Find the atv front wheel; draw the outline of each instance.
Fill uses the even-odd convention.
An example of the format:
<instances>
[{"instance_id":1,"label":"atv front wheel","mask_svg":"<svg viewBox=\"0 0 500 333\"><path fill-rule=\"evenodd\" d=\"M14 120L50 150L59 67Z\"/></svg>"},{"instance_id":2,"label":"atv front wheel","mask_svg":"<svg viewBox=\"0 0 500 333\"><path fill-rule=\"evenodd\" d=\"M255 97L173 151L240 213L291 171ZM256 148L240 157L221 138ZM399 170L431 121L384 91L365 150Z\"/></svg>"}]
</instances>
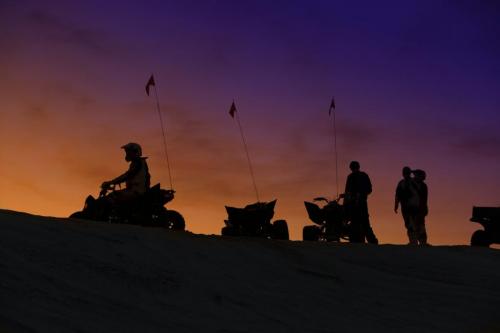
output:
<instances>
[{"instance_id":1,"label":"atv front wheel","mask_svg":"<svg viewBox=\"0 0 500 333\"><path fill-rule=\"evenodd\" d=\"M471 238L471 246L488 247L491 245L491 242L486 231L484 230L478 230L473 233L473 234Z\"/></svg>"},{"instance_id":2,"label":"atv front wheel","mask_svg":"<svg viewBox=\"0 0 500 333\"><path fill-rule=\"evenodd\" d=\"M81 219L85 219L86 217L84 213L82 212L84 211L78 211L74 213L69 216L69 218Z\"/></svg>"},{"instance_id":3,"label":"atv front wheel","mask_svg":"<svg viewBox=\"0 0 500 333\"><path fill-rule=\"evenodd\" d=\"M321 232L320 228L316 226L312 225L313 226L305 226L303 229L303 240L306 241L319 241L320 232Z\"/></svg>"},{"instance_id":4,"label":"atv front wheel","mask_svg":"<svg viewBox=\"0 0 500 333\"><path fill-rule=\"evenodd\" d=\"M221 235L224 236L236 236L236 233L234 228L229 226L224 226L221 230Z\"/></svg>"},{"instance_id":5,"label":"atv front wheel","mask_svg":"<svg viewBox=\"0 0 500 333\"><path fill-rule=\"evenodd\" d=\"M273 222L272 229L272 239L283 240L289 240L289 233L287 223L285 220L275 220L277 221Z\"/></svg>"}]
</instances>

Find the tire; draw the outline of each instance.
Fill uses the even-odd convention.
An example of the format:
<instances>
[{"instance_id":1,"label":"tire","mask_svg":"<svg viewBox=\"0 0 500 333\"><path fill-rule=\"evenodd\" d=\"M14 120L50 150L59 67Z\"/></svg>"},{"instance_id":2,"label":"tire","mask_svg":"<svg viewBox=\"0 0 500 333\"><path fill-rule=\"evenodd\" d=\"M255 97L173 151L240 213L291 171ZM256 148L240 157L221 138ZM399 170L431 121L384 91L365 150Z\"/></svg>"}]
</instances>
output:
<instances>
[{"instance_id":1,"label":"tire","mask_svg":"<svg viewBox=\"0 0 500 333\"><path fill-rule=\"evenodd\" d=\"M325 225L324 232L324 238L325 238L327 242L340 242L340 236L342 225L342 223L336 222L330 222Z\"/></svg>"},{"instance_id":2,"label":"tire","mask_svg":"<svg viewBox=\"0 0 500 333\"><path fill-rule=\"evenodd\" d=\"M272 229L272 239L283 240L289 240L289 233L287 223L285 220L277 220L273 222Z\"/></svg>"},{"instance_id":3,"label":"tire","mask_svg":"<svg viewBox=\"0 0 500 333\"><path fill-rule=\"evenodd\" d=\"M161 221L161 226L163 226L175 231L181 231L185 230L185 221L182 215L176 211L172 210L167 210L162 214Z\"/></svg>"},{"instance_id":4,"label":"tire","mask_svg":"<svg viewBox=\"0 0 500 333\"><path fill-rule=\"evenodd\" d=\"M221 230L221 235L224 236L236 236L236 234L234 228L228 226L224 226Z\"/></svg>"},{"instance_id":5,"label":"tire","mask_svg":"<svg viewBox=\"0 0 500 333\"><path fill-rule=\"evenodd\" d=\"M303 240L306 241L317 241L319 240L320 232L320 228L316 226L312 225L314 226L305 226L303 229Z\"/></svg>"},{"instance_id":6,"label":"tire","mask_svg":"<svg viewBox=\"0 0 500 333\"><path fill-rule=\"evenodd\" d=\"M84 213L82 211L78 211L74 213L69 216L69 218L80 219L84 219L86 218Z\"/></svg>"},{"instance_id":7,"label":"tire","mask_svg":"<svg viewBox=\"0 0 500 333\"><path fill-rule=\"evenodd\" d=\"M478 230L473 233L473 234L471 238L471 246L485 247L489 247L491 244L488 234L485 230Z\"/></svg>"}]
</instances>

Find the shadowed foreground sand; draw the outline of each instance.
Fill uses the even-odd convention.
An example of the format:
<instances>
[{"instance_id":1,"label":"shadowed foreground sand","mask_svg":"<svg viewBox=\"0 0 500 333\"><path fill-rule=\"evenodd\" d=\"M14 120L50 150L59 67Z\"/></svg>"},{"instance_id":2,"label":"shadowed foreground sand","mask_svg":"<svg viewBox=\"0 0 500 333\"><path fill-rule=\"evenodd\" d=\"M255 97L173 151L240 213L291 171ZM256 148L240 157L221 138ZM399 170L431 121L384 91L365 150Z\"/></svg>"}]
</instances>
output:
<instances>
[{"instance_id":1,"label":"shadowed foreground sand","mask_svg":"<svg viewBox=\"0 0 500 333\"><path fill-rule=\"evenodd\" d=\"M500 332L500 251L465 247L441 247L419 248L389 245L377 246L324 244L246 239L227 239L216 236L202 236L185 233L171 233L160 229L41 217L0 210L0 332L363 332Z\"/></svg>"}]
</instances>

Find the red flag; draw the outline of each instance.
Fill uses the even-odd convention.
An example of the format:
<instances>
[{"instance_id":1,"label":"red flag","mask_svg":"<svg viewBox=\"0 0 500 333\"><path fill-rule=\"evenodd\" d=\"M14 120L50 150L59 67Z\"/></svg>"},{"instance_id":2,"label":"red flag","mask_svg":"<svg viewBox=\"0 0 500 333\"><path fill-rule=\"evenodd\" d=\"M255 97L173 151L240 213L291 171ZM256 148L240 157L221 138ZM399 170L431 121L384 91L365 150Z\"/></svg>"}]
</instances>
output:
<instances>
[{"instance_id":1,"label":"red flag","mask_svg":"<svg viewBox=\"0 0 500 333\"><path fill-rule=\"evenodd\" d=\"M234 101L233 101L229 111L230 116L233 118L234 118L234 114L235 114L237 110L235 105Z\"/></svg>"},{"instance_id":2,"label":"red flag","mask_svg":"<svg viewBox=\"0 0 500 333\"><path fill-rule=\"evenodd\" d=\"M332 109L335 110L335 101L333 97L332 98L331 104L329 110L329 115L331 115Z\"/></svg>"},{"instance_id":3,"label":"red flag","mask_svg":"<svg viewBox=\"0 0 500 333\"><path fill-rule=\"evenodd\" d=\"M155 86L155 83L153 75L152 74L148 81L146 85L146 92L149 97L150 86Z\"/></svg>"}]
</instances>

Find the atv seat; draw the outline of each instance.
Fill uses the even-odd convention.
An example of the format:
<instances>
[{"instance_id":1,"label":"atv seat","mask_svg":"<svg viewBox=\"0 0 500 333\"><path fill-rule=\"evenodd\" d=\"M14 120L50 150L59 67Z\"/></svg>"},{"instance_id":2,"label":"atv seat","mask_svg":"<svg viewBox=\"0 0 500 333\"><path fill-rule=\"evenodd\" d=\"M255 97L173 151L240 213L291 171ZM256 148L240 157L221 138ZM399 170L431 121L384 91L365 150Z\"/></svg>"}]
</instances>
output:
<instances>
[{"instance_id":1,"label":"atv seat","mask_svg":"<svg viewBox=\"0 0 500 333\"><path fill-rule=\"evenodd\" d=\"M246 225L255 224L271 223L270 222L274 215L274 209L276 202L276 200L267 203L265 202L260 202L248 205L243 208L238 208L226 206L226 210L228 214L228 219L231 223L237 225L242 224Z\"/></svg>"}]
</instances>

